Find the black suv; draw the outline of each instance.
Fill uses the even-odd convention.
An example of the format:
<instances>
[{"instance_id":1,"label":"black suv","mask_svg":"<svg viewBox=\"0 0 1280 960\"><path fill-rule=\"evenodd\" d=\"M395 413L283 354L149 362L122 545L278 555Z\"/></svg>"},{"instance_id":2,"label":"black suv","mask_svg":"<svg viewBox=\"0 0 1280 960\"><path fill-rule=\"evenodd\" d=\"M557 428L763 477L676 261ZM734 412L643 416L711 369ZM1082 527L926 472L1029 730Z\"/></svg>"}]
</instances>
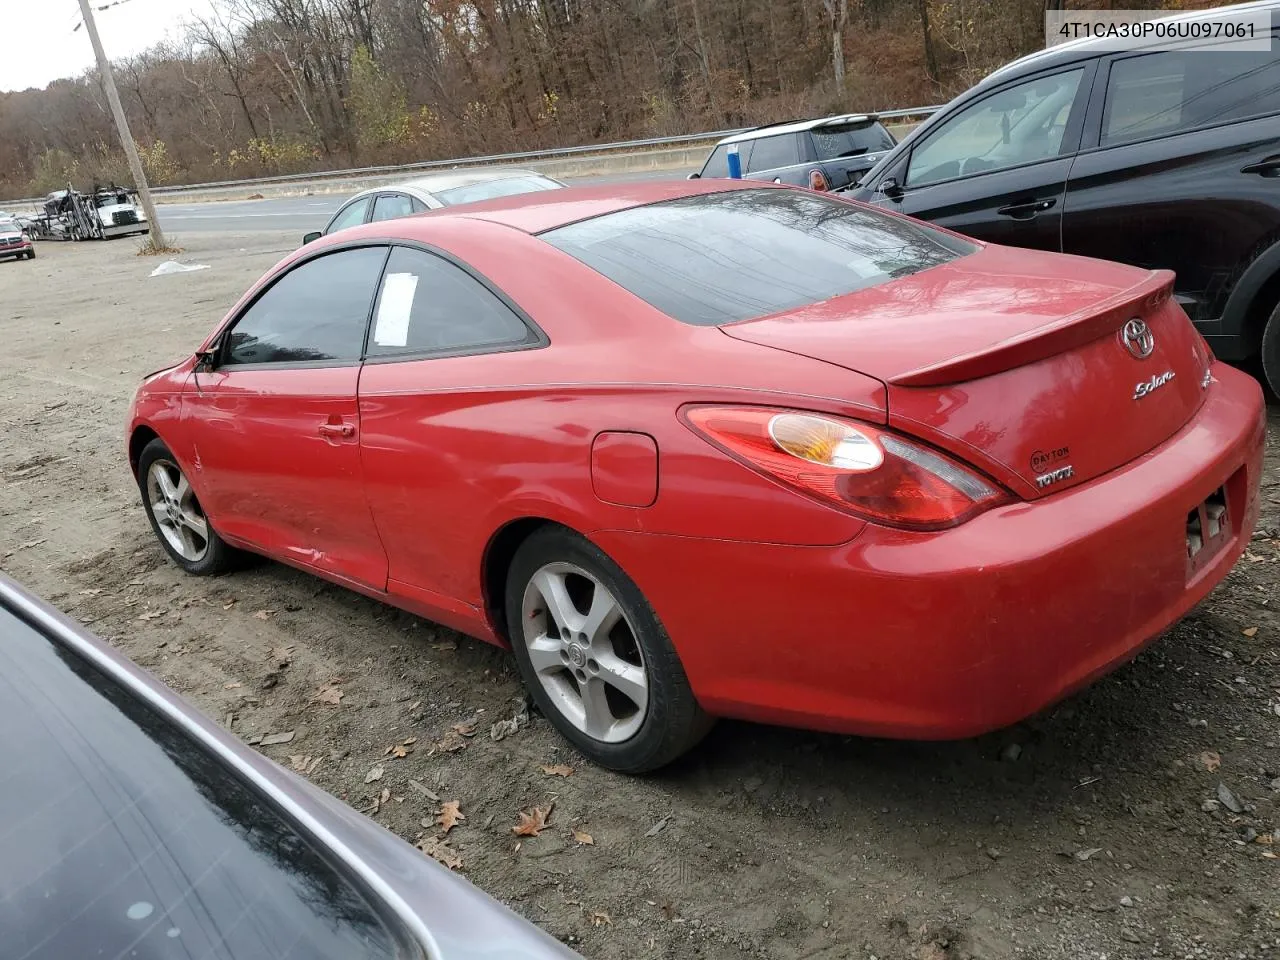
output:
<instances>
[{"instance_id":1,"label":"black suv","mask_svg":"<svg viewBox=\"0 0 1280 960\"><path fill-rule=\"evenodd\" d=\"M1280 40L1276 28L1279 0L1188 15L1271 12L1272 50L1216 49L1103 52L1096 41L1076 41L1034 53L998 70L926 121L864 177L851 195L991 242L1066 252L1176 271L1176 296L1220 359L1235 363L1260 357L1271 387L1280 394Z\"/></svg>"}]
</instances>

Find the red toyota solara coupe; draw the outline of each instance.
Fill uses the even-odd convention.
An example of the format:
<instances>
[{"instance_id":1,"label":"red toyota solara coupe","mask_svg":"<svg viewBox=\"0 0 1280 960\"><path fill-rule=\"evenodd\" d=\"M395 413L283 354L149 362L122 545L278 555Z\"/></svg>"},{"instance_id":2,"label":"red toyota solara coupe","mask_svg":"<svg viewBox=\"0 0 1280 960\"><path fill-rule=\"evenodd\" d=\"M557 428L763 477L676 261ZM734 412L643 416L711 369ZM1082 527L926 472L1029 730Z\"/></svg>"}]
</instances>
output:
<instances>
[{"instance_id":1,"label":"red toyota solara coupe","mask_svg":"<svg viewBox=\"0 0 1280 960\"><path fill-rule=\"evenodd\" d=\"M152 526L170 557L196 575L226 569L239 549L267 555L512 651L539 709L584 753L609 768L640 772L666 763L696 743L716 715L894 738L959 738L1013 723L1126 661L1209 592L1238 558L1256 520L1265 426L1260 388L1252 379L1218 363L1171 295L1171 273L985 244L829 195L759 183L702 181L561 189L344 230L289 255L243 297L190 359L144 379L131 412L127 451Z\"/></svg>"}]
</instances>

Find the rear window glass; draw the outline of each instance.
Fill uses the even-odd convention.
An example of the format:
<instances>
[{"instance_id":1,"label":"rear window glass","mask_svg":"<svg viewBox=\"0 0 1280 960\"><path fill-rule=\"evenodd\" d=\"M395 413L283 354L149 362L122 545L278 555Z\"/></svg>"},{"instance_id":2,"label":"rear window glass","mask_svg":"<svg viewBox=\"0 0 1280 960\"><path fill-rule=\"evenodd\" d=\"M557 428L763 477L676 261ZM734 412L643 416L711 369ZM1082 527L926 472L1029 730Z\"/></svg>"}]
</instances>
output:
<instances>
[{"instance_id":1,"label":"rear window glass","mask_svg":"<svg viewBox=\"0 0 1280 960\"><path fill-rule=\"evenodd\" d=\"M880 123L860 123L843 126L825 126L814 128L811 132L818 159L825 160L852 157L891 149L896 143L887 130Z\"/></svg>"},{"instance_id":2,"label":"rear window glass","mask_svg":"<svg viewBox=\"0 0 1280 960\"><path fill-rule=\"evenodd\" d=\"M515 195L558 188L559 184L549 179L537 177L510 177L447 189L435 193L436 198L444 205L450 206Z\"/></svg>"},{"instance_id":3,"label":"rear window glass","mask_svg":"<svg viewBox=\"0 0 1280 960\"><path fill-rule=\"evenodd\" d=\"M675 319L694 325L714 325L765 316L826 300L942 264L978 249L973 243L914 222L807 191L783 189L761 189L705 194L629 209L547 231L541 237Z\"/></svg>"},{"instance_id":4,"label":"rear window glass","mask_svg":"<svg viewBox=\"0 0 1280 960\"><path fill-rule=\"evenodd\" d=\"M0 606L0 921L6 957L42 960L85 958L212 958L219 960L384 960L401 955L397 939L357 889L273 805L178 728L70 650L52 642Z\"/></svg>"}]
</instances>

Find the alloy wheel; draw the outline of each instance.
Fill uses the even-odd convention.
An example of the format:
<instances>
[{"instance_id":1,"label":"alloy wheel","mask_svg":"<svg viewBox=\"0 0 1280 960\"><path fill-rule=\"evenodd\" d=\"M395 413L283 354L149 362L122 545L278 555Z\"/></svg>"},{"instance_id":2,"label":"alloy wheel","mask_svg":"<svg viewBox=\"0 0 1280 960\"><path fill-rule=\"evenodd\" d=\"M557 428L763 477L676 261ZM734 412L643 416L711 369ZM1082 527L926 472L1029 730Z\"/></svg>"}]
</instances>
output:
<instances>
[{"instance_id":1,"label":"alloy wheel","mask_svg":"<svg viewBox=\"0 0 1280 960\"><path fill-rule=\"evenodd\" d=\"M184 560L195 563L203 559L210 546L208 523L189 483L179 467L168 459L157 459L149 466L146 483L148 504L160 532L171 549Z\"/></svg>"},{"instance_id":2,"label":"alloy wheel","mask_svg":"<svg viewBox=\"0 0 1280 960\"><path fill-rule=\"evenodd\" d=\"M570 563L554 562L539 568L526 585L522 606L522 634L534 672L552 702L573 726L595 740L613 744L631 738L643 725L649 703L649 678L641 649L618 601L600 581L583 569Z\"/></svg>"}]
</instances>

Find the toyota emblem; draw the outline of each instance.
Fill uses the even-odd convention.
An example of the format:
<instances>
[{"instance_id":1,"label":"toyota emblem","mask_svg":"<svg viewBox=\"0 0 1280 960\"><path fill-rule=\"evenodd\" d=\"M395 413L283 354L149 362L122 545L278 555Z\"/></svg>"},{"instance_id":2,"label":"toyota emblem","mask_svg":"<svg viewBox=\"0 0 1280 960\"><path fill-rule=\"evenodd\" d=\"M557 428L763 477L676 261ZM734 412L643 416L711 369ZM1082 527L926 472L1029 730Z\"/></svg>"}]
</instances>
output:
<instances>
[{"instance_id":1,"label":"toyota emblem","mask_svg":"<svg viewBox=\"0 0 1280 960\"><path fill-rule=\"evenodd\" d=\"M1122 339L1126 347L1133 357L1137 359L1144 359L1150 356L1154 349L1154 336L1147 324L1141 319L1136 317L1126 322L1122 330Z\"/></svg>"}]
</instances>

